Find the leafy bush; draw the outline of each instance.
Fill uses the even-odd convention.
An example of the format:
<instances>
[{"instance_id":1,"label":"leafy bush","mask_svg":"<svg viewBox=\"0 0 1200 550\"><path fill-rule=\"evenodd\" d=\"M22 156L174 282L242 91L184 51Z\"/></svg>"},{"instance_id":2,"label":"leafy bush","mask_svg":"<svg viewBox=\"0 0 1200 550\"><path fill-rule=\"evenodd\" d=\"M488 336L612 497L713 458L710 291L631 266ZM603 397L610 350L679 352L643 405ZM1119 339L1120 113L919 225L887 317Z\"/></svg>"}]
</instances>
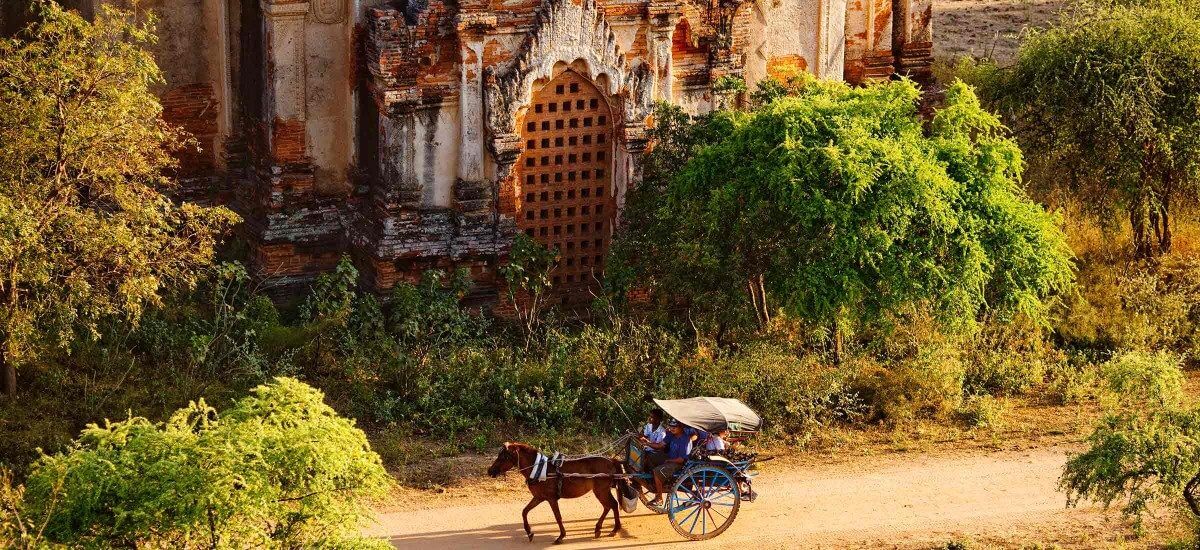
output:
<instances>
[{"instance_id":1,"label":"leafy bush","mask_svg":"<svg viewBox=\"0 0 1200 550\"><path fill-rule=\"evenodd\" d=\"M1157 407L1174 408L1183 402L1183 375L1179 358L1169 352L1156 352L1130 351L1117 356L1102 366L1102 371L1108 391L1113 397L1118 406L1139 407L1147 403Z\"/></svg>"},{"instance_id":2,"label":"leafy bush","mask_svg":"<svg viewBox=\"0 0 1200 550\"><path fill-rule=\"evenodd\" d=\"M1071 458L1065 467L1059 483L1069 496L1069 503L1077 503L1085 499L1099 502L1107 506L1119 501L1123 504L1123 512L1139 520L1153 502L1162 502L1174 508L1184 508L1184 487L1200 470L1200 409L1182 410L1149 405L1144 412L1129 410L1105 416L1088 438L1088 450Z\"/></svg>"},{"instance_id":3,"label":"leafy bush","mask_svg":"<svg viewBox=\"0 0 1200 550\"><path fill-rule=\"evenodd\" d=\"M179 410L161 425L139 417L100 426L91 424L68 451L43 457L34 465L20 509L29 527L45 525L43 533L47 541L71 546L209 548L349 546L387 546L359 540L358 529L365 512L361 497L380 494L390 483L377 455L371 451L363 432L323 403L322 393L295 380L284 378L260 387L220 414L201 400Z\"/></svg>"},{"instance_id":4,"label":"leafy bush","mask_svg":"<svg viewBox=\"0 0 1200 550\"><path fill-rule=\"evenodd\" d=\"M964 377L964 384L967 394L986 394L1007 396L1020 395L1043 383L1045 372L1045 368L1042 362L1034 358L996 350L987 353L968 362Z\"/></svg>"},{"instance_id":5,"label":"leafy bush","mask_svg":"<svg viewBox=\"0 0 1200 550\"><path fill-rule=\"evenodd\" d=\"M470 314L459 305L469 291L471 284L470 274L465 270L458 270L448 282L443 271L425 271L418 285L400 281L392 290L387 322L389 331L406 345L434 346L467 341L483 337L489 327L484 316Z\"/></svg>"},{"instance_id":6,"label":"leafy bush","mask_svg":"<svg viewBox=\"0 0 1200 550\"><path fill-rule=\"evenodd\" d=\"M221 263L213 267L194 293L177 297L171 306L153 310L147 314L136 328L128 333L131 351L144 355L146 361L172 365L178 369L203 378L218 377L259 383L285 368L269 355L261 344L263 337L281 326L280 314L269 299L255 292L249 273L239 263ZM111 338L123 338L124 326L107 327Z\"/></svg>"},{"instance_id":7,"label":"leafy bush","mask_svg":"<svg viewBox=\"0 0 1200 550\"><path fill-rule=\"evenodd\" d=\"M860 391L872 405L876 416L894 423L903 423L920 418L939 417L956 410L962 401L965 371L960 352L949 342L932 342L925 345L919 345L883 362L868 358L857 358L857 384Z\"/></svg>"},{"instance_id":8,"label":"leafy bush","mask_svg":"<svg viewBox=\"0 0 1200 550\"><path fill-rule=\"evenodd\" d=\"M1059 360L1056 351L1046 348L1042 330L1026 318L1020 318L1007 323L984 323L966 347L964 358L966 368L964 378L964 389L967 395L986 394L1001 396L1021 395L1044 384L1048 362Z\"/></svg>"},{"instance_id":9,"label":"leafy bush","mask_svg":"<svg viewBox=\"0 0 1200 550\"><path fill-rule=\"evenodd\" d=\"M1004 402L990 395L971 395L964 400L957 412L958 417L969 427L976 428L998 429L1003 426L1004 418L1007 408Z\"/></svg>"},{"instance_id":10,"label":"leafy bush","mask_svg":"<svg viewBox=\"0 0 1200 550\"><path fill-rule=\"evenodd\" d=\"M1049 363L1046 370L1046 395L1058 404L1075 404L1099 398L1102 390L1101 378L1098 367L1090 362L1078 357L1065 357L1057 361Z\"/></svg>"},{"instance_id":11,"label":"leafy bush","mask_svg":"<svg viewBox=\"0 0 1200 550\"><path fill-rule=\"evenodd\" d=\"M1200 408L1184 407L1182 387L1183 378L1178 357L1167 352L1132 351L1117 356L1101 367L1104 379L1106 413L1087 440L1089 449L1069 460L1060 479L1061 486L1068 491L1070 504L1089 499L1108 505L1121 500L1125 513L1139 520L1151 503L1159 501L1180 509L1187 502L1195 515L1200 516L1200 507L1192 501L1200 484Z\"/></svg>"},{"instance_id":12,"label":"leafy bush","mask_svg":"<svg viewBox=\"0 0 1200 550\"><path fill-rule=\"evenodd\" d=\"M1043 319L1048 298L1072 286L1071 255L1055 219L1026 197L1018 185L1023 163L1020 152L996 117L982 109L969 87L959 82L948 89L944 106L929 122L921 119L916 106L920 93L911 82L902 81L854 89L841 83L804 80L786 89L787 94L748 112L719 112L690 123L685 116L667 109L661 118L676 135L667 137L661 158L649 161L643 192L629 195L625 221L609 272L629 271L621 280L634 281L727 324L753 318L764 327L779 311L842 331L844 322L872 323L894 312L921 304L950 326L971 325L984 309L1023 313L1035 319Z\"/></svg>"}]
</instances>

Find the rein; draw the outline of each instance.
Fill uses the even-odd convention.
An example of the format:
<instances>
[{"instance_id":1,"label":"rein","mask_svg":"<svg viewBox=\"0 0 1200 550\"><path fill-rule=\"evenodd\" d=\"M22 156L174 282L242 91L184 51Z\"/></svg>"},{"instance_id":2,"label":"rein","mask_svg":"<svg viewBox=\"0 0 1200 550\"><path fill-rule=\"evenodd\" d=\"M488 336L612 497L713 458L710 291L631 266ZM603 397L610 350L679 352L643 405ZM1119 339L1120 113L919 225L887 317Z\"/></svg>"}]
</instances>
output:
<instances>
[{"instance_id":1,"label":"rein","mask_svg":"<svg viewBox=\"0 0 1200 550\"><path fill-rule=\"evenodd\" d=\"M580 455L562 455L562 464L572 461L584 460L590 458L600 458L611 459L607 454L626 444L634 434L627 433L599 449ZM610 478L615 479L633 477L629 474L618 473L610 474L605 473L593 474L562 472L557 468L546 472L547 480L557 478L561 484L562 478ZM514 470L519 473L526 482L530 484L540 482L529 478L536 465L536 459L527 466L521 467L521 452L505 448L505 452L513 456L515 464ZM527 447L536 454L542 454L537 448Z\"/></svg>"}]
</instances>

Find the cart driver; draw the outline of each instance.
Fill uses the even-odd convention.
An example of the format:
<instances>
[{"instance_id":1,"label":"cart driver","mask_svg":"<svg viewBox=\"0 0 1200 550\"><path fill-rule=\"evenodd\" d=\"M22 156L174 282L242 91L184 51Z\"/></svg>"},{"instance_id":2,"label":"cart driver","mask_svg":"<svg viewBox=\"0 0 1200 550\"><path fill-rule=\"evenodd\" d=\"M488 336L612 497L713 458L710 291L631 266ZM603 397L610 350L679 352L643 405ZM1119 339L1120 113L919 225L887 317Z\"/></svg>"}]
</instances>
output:
<instances>
[{"instance_id":1,"label":"cart driver","mask_svg":"<svg viewBox=\"0 0 1200 550\"><path fill-rule=\"evenodd\" d=\"M662 449L661 444L665 438L666 434L666 430L663 423L664 417L664 412L659 408L655 408L650 411L646 424L643 427L641 437L638 439L643 441L645 451L653 451Z\"/></svg>"}]
</instances>

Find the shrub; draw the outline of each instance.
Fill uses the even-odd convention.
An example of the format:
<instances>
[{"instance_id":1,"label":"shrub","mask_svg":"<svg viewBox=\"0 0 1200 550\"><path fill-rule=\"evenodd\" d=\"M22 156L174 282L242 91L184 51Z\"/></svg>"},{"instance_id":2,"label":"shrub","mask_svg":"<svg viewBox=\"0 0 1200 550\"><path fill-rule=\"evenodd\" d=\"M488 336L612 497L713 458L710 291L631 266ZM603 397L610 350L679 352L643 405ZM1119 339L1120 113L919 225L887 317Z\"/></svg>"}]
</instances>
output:
<instances>
[{"instance_id":1,"label":"shrub","mask_svg":"<svg viewBox=\"0 0 1200 550\"><path fill-rule=\"evenodd\" d=\"M678 369L689 376L680 380L672 387L663 388L667 397L689 397L695 395L715 395L739 398L748 404L769 421L769 428L779 433L798 434L830 421L856 419L864 413L864 406L850 386L850 371L827 363L817 354L798 354L769 341L753 342L737 353L728 353L715 357L693 356L683 359Z\"/></svg>"},{"instance_id":2,"label":"shrub","mask_svg":"<svg viewBox=\"0 0 1200 550\"><path fill-rule=\"evenodd\" d=\"M424 272L418 285L405 282L398 283L393 289L387 316L388 330L403 343L418 346L433 346L464 342L483 337L488 327L485 317L470 314L459 305L469 291L471 284L470 274L465 270L456 271L448 281L444 272L433 270Z\"/></svg>"},{"instance_id":3,"label":"shrub","mask_svg":"<svg viewBox=\"0 0 1200 550\"><path fill-rule=\"evenodd\" d=\"M971 395L965 399L957 412L958 416L968 427L977 428L997 429L1001 427L1008 408L1004 402L989 395Z\"/></svg>"},{"instance_id":4,"label":"shrub","mask_svg":"<svg viewBox=\"0 0 1200 550\"><path fill-rule=\"evenodd\" d=\"M1074 404L1099 398L1101 391L1101 377L1097 366L1085 360L1074 358L1064 358L1048 365L1046 372L1046 395L1059 404Z\"/></svg>"},{"instance_id":5,"label":"shrub","mask_svg":"<svg viewBox=\"0 0 1200 550\"><path fill-rule=\"evenodd\" d=\"M1044 381L1045 366L1039 359L996 350L988 352L968 362L964 375L964 388L967 394L987 394L1008 396L1024 394Z\"/></svg>"},{"instance_id":6,"label":"shrub","mask_svg":"<svg viewBox=\"0 0 1200 550\"><path fill-rule=\"evenodd\" d=\"M983 324L968 346L964 358L965 367L964 390L968 395L979 394L989 394L1001 396L1021 395L1044 383L1047 360L1052 360L1054 353L1046 349L1040 328L1023 318L1009 323L990 322Z\"/></svg>"},{"instance_id":7,"label":"shrub","mask_svg":"<svg viewBox=\"0 0 1200 550\"><path fill-rule=\"evenodd\" d=\"M1106 507L1118 501L1123 503L1123 512L1139 521L1145 511L1153 502L1161 502L1181 510L1185 503L1183 496L1184 487L1200 470L1200 409L1184 410L1159 407L1149 404L1144 411L1129 410L1105 416L1087 440L1089 449L1069 460L1060 479L1060 486L1068 492L1068 502L1073 505L1085 499L1103 503Z\"/></svg>"},{"instance_id":8,"label":"shrub","mask_svg":"<svg viewBox=\"0 0 1200 550\"><path fill-rule=\"evenodd\" d=\"M0 468L0 541L15 548L28 548L33 546L34 535L30 534L25 522L21 516L20 505L23 499L24 487L14 485L11 472L4 468Z\"/></svg>"},{"instance_id":9,"label":"shrub","mask_svg":"<svg viewBox=\"0 0 1200 550\"><path fill-rule=\"evenodd\" d=\"M1106 413L1087 440L1089 449L1069 460L1060 479L1060 485L1068 492L1069 504L1088 498L1108 506L1120 500L1124 512L1138 521L1151 503L1161 502L1177 508L1183 508L1187 494L1200 484L1200 408L1183 408L1182 376L1178 357L1167 352L1131 351L1118 356L1101 366L1105 389L1111 396L1105 400ZM1192 506L1193 513L1200 516L1200 508Z\"/></svg>"},{"instance_id":10,"label":"shrub","mask_svg":"<svg viewBox=\"0 0 1200 550\"><path fill-rule=\"evenodd\" d=\"M965 371L958 352L952 345L923 346L906 356L894 358L884 364L869 358L857 359L857 387L872 405L876 416L894 423L903 423L920 418L937 417L956 409L962 401Z\"/></svg>"},{"instance_id":11,"label":"shrub","mask_svg":"<svg viewBox=\"0 0 1200 550\"><path fill-rule=\"evenodd\" d=\"M1183 402L1183 376L1179 357L1169 352L1156 352L1130 351L1117 356L1102 366L1102 371L1106 384L1106 388L1118 406L1138 407L1146 403L1159 407L1174 407Z\"/></svg>"},{"instance_id":12,"label":"shrub","mask_svg":"<svg viewBox=\"0 0 1200 550\"><path fill-rule=\"evenodd\" d=\"M381 493L390 483L377 455L370 449L364 434L322 402L322 393L292 379L282 378L260 387L220 414L201 400L177 411L167 422L158 425L138 416L119 422L88 426L68 451L39 458L27 482L21 510L29 521L45 522L46 540L71 546L208 548L349 546L386 546L359 540L358 527L366 512L360 498Z\"/></svg>"}]
</instances>

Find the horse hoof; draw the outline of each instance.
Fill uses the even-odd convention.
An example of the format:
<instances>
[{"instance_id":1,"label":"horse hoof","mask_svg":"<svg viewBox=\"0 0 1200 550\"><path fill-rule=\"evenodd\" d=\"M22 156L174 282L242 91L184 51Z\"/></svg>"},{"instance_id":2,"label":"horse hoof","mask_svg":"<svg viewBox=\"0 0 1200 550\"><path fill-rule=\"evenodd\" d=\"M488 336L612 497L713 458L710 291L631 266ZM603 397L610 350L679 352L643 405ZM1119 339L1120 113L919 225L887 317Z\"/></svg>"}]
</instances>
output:
<instances>
[{"instance_id":1,"label":"horse hoof","mask_svg":"<svg viewBox=\"0 0 1200 550\"><path fill-rule=\"evenodd\" d=\"M557 545L562 543L564 537L561 536L555 540L553 544Z\"/></svg>"},{"instance_id":2,"label":"horse hoof","mask_svg":"<svg viewBox=\"0 0 1200 550\"><path fill-rule=\"evenodd\" d=\"M527 532L527 537L530 542L531 542L534 536L534 533L532 532Z\"/></svg>"}]
</instances>

